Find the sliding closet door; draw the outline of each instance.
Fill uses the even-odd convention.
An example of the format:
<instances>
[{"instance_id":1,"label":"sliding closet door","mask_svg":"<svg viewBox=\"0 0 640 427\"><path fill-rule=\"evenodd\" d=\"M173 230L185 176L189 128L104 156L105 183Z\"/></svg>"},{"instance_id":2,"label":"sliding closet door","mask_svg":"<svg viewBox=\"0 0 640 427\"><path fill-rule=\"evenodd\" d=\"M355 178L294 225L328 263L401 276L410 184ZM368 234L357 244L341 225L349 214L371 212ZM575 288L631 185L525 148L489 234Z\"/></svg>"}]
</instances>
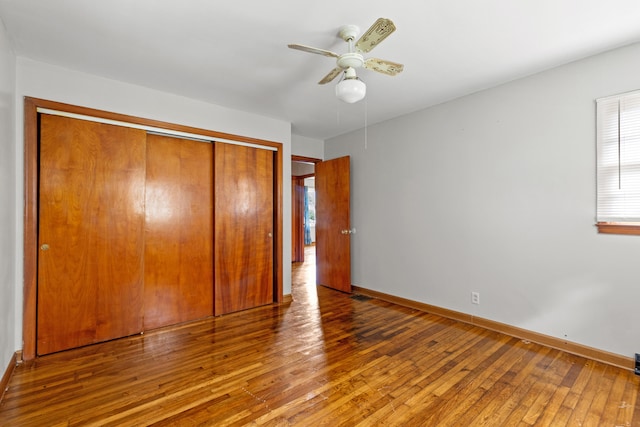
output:
<instances>
[{"instance_id":1,"label":"sliding closet door","mask_svg":"<svg viewBox=\"0 0 640 427\"><path fill-rule=\"evenodd\" d=\"M213 173L212 144L164 136L149 134L147 142L146 219L145 232L145 330L197 319L213 315Z\"/></svg>"},{"instance_id":2,"label":"sliding closet door","mask_svg":"<svg viewBox=\"0 0 640 427\"><path fill-rule=\"evenodd\" d=\"M267 304L273 303L273 265L274 229L273 225L274 203L273 151L237 145L217 143L215 147L215 167L214 171L215 199L215 314L219 315Z\"/></svg>"},{"instance_id":3,"label":"sliding closet door","mask_svg":"<svg viewBox=\"0 0 640 427\"><path fill-rule=\"evenodd\" d=\"M44 354L142 332L143 240L144 218L145 147L146 135L145 131L43 114L40 127L40 157L39 240L37 314L37 353Z\"/></svg>"}]
</instances>

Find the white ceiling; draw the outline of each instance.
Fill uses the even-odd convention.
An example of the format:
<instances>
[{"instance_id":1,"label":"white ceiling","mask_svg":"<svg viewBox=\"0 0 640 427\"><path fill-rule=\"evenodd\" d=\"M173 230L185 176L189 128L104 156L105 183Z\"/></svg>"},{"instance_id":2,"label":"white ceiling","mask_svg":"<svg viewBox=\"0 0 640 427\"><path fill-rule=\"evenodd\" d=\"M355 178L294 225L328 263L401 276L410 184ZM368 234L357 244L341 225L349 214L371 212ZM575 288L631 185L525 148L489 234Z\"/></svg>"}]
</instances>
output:
<instances>
[{"instance_id":1,"label":"white ceiling","mask_svg":"<svg viewBox=\"0 0 640 427\"><path fill-rule=\"evenodd\" d=\"M0 0L0 15L17 55L291 122L293 134L324 139L385 120L613 48L640 41L640 0L371 0L363 1L239 0L227 1L203 0ZM335 99L334 82L321 86L316 83L335 66L335 59L286 48L292 42L344 53L347 45L336 35L343 24L355 24L365 31L379 16L393 20L398 30L367 55L405 64L404 72L392 78L366 69L357 72L367 85L367 98L358 104L345 104Z\"/></svg>"}]
</instances>

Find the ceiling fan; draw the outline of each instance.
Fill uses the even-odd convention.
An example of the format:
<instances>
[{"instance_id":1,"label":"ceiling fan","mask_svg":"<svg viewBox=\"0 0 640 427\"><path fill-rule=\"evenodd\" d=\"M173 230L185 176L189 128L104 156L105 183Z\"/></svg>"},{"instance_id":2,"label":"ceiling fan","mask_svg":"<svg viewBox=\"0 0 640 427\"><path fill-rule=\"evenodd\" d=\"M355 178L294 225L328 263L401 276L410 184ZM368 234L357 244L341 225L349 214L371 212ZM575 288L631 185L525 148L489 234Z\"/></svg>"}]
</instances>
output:
<instances>
[{"instance_id":1,"label":"ceiling fan","mask_svg":"<svg viewBox=\"0 0 640 427\"><path fill-rule=\"evenodd\" d=\"M327 74L318 84L325 84L331 82L342 73L343 78L336 87L336 97L348 103L353 103L362 100L366 93L366 85L356 75L355 69L361 67L392 76L402 72L403 64L376 58L369 58L365 60L362 54L370 51L397 29L390 19L380 18L354 43L360 31L358 27L354 25L343 26L338 35L348 43L348 53L340 54L323 49L297 44L288 44L289 48L336 58L336 67Z\"/></svg>"}]
</instances>

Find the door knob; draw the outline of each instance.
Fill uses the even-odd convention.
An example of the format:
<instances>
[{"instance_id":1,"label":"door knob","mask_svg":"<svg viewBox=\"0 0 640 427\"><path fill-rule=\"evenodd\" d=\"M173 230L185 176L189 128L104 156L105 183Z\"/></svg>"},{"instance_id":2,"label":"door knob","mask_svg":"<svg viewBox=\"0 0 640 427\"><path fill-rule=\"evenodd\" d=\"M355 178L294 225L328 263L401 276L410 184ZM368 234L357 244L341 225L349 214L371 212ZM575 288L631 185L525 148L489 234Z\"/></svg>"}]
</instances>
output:
<instances>
[{"instance_id":1,"label":"door knob","mask_svg":"<svg viewBox=\"0 0 640 427\"><path fill-rule=\"evenodd\" d=\"M49 249L49 245L47 244L42 244L41 246L41 250L44 251L50 250Z\"/></svg>"}]
</instances>

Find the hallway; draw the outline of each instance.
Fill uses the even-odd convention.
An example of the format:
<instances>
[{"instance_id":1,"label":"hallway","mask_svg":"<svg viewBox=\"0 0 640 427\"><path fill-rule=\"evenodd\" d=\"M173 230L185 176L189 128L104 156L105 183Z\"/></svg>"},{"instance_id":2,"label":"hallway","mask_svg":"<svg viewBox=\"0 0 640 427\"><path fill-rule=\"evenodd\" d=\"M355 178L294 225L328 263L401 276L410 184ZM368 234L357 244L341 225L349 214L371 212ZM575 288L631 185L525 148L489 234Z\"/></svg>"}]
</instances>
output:
<instances>
[{"instance_id":1,"label":"hallway","mask_svg":"<svg viewBox=\"0 0 640 427\"><path fill-rule=\"evenodd\" d=\"M315 245L306 245L304 251L304 262L296 262L292 263L292 288L292 292L295 292L295 287L302 285L315 285L316 276L315 255Z\"/></svg>"},{"instance_id":2,"label":"hallway","mask_svg":"<svg viewBox=\"0 0 640 427\"><path fill-rule=\"evenodd\" d=\"M292 263L292 296L294 300L298 300L303 299L313 304L317 304L316 273L315 245L306 245L304 252L304 262L296 262Z\"/></svg>"}]
</instances>

